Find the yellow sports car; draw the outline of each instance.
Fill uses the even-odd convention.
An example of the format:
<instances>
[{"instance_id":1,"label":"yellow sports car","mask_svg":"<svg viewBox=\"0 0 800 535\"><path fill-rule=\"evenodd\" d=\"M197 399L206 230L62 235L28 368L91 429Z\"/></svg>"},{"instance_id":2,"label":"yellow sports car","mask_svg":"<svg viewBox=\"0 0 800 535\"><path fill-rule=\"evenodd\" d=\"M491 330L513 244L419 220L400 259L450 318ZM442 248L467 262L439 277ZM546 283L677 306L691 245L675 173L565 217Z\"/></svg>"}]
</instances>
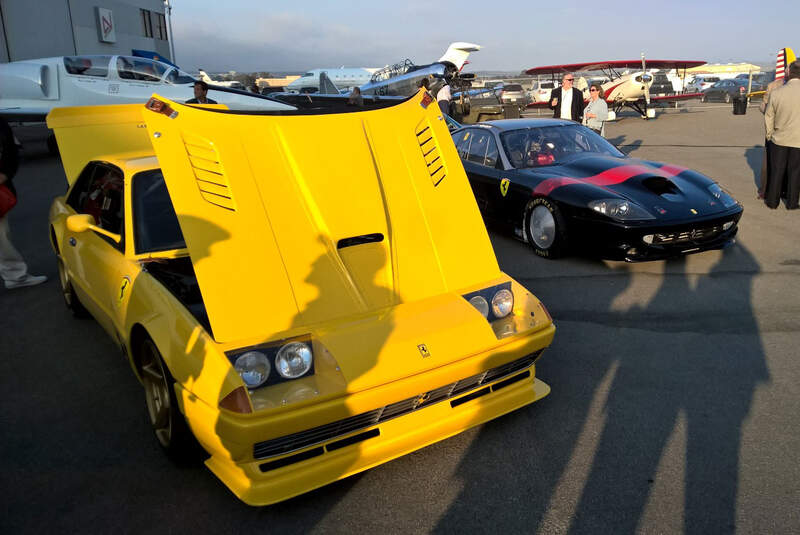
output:
<instances>
[{"instance_id":1,"label":"yellow sports car","mask_svg":"<svg viewBox=\"0 0 800 535\"><path fill-rule=\"evenodd\" d=\"M422 92L402 102L376 105L373 109L332 107L324 112L237 112L220 107L184 106L155 95L147 104L54 109L47 122L55 131L69 185L66 195L55 200L50 211L50 234L67 306L77 315L89 312L118 343L144 387L146 406L159 444L175 459L206 451L206 465L243 501L257 506L281 501L398 457L545 397L550 387L534 377L534 364L556 332L546 308L525 288L500 271L466 177L441 114L429 95Z\"/></svg>"}]
</instances>

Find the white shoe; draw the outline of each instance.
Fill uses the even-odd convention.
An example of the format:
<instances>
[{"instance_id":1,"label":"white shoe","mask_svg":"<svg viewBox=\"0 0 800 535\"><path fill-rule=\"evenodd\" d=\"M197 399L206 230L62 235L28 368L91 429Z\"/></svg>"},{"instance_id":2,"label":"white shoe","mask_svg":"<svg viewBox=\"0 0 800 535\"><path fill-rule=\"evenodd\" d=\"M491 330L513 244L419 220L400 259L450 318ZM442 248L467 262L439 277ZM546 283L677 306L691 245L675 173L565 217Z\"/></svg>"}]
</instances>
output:
<instances>
[{"instance_id":1,"label":"white shoe","mask_svg":"<svg viewBox=\"0 0 800 535\"><path fill-rule=\"evenodd\" d=\"M26 275L25 278L19 280L13 281L5 281L5 287L8 289L12 289L21 287L38 285L47 281L47 277L43 275L42 276Z\"/></svg>"}]
</instances>

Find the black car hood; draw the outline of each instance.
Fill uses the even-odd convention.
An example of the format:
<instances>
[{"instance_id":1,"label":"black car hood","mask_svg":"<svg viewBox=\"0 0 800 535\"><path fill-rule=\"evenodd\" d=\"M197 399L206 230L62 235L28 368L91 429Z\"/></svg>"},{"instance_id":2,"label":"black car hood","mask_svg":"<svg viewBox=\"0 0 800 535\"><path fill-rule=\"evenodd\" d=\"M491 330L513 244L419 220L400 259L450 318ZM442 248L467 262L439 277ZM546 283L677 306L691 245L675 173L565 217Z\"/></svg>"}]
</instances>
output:
<instances>
[{"instance_id":1,"label":"black car hood","mask_svg":"<svg viewBox=\"0 0 800 535\"><path fill-rule=\"evenodd\" d=\"M550 196L566 202L573 200L582 204L585 200L621 197L637 203L659 219L666 220L722 213L729 210L707 190L714 181L695 171L677 166L644 160L598 155L577 156L563 164L520 170L523 177L530 179L534 194Z\"/></svg>"}]
</instances>

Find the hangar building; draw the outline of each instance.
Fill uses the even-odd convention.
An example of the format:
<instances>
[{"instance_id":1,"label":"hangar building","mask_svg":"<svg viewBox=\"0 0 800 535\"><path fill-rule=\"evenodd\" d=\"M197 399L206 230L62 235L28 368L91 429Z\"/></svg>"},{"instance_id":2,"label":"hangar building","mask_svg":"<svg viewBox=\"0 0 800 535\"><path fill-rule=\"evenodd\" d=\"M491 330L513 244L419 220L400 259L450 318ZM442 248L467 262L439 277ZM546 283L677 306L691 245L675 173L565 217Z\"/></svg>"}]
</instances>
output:
<instances>
[{"instance_id":1,"label":"hangar building","mask_svg":"<svg viewBox=\"0 0 800 535\"><path fill-rule=\"evenodd\" d=\"M53 56L131 54L132 48L152 51L171 60L164 0L0 0L0 63Z\"/></svg>"}]
</instances>

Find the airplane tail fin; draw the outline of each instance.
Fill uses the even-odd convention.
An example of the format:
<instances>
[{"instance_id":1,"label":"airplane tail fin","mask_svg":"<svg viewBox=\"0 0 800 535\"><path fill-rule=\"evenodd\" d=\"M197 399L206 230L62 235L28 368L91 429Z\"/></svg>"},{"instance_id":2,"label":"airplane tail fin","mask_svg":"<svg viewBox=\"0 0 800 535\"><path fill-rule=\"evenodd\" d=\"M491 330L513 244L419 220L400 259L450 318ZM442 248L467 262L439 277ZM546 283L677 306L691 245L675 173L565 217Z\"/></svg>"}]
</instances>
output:
<instances>
[{"instance_id":1,"label":"airplane tail fin","mask_svg":"<svg viewBox=\"0 0 800 535\"><path fill-rule=\"evenodd\" d=\"M788 73L788 66L796 60L795 54L791 48L786 47L779 50L777 55L776 64L776 70L775 79L783 79Z\"/></svg>"},{"instance_id":2,"label":"airplane tail fin","mask_svg":"<svg viewBox=\"0 0 800 535\"><path fill-rule=\"evenodd\" d=\"M451 43L444 55L437 61L442 62L448 62L454 64L459 71L464 65L470 53L480 50L481 46L476 44L461 42Z\"/></svg>"},{"instance_id":3,"label":"airplane tail fin","mask_svg":"<svg viewBox=\"0 0 800 535\"><path fill-rule=\"evenodd\" d=\"M207 83L209 83L214 84L215 82L210 77L203 69L199 69L199 79Z\"/></svg>"}]
</instances>

